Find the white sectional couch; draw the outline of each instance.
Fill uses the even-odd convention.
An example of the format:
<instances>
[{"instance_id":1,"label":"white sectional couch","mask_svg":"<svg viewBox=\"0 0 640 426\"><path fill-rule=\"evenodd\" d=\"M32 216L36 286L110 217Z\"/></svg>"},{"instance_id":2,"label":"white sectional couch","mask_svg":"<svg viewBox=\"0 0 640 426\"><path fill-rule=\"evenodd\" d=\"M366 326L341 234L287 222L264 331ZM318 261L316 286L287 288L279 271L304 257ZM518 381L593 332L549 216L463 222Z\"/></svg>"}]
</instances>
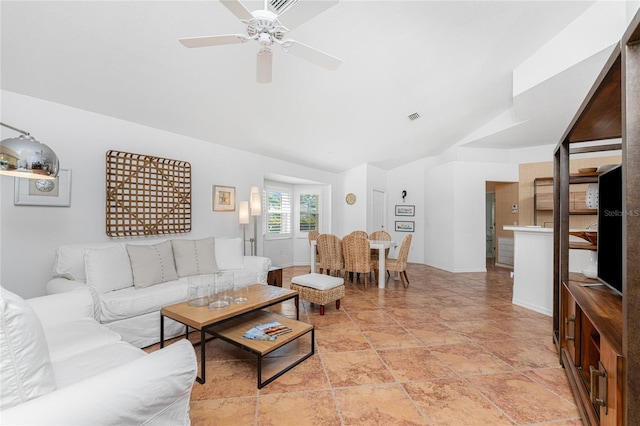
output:
<instances>
[{"instance_id":1,"label":"white sectional couch","mask_svg":"<svg viewBox=\"0 0 640 426\"><path fill-rule=\"evenodd\" d=\"M243 256L241 238L217 238L211 237L201 239L174 239L146 241L135 240L107 243L60 246L56 251L53 272L54 277L47 285L47 293L52 294L69 291L79 287L88 288L93 298L93 317L99 322L122 336L123 340L141 348L158 342L160 335L160 318L159 311L161 307L187 300L189 276L214 274L219 271L233 272L236 286L244 286L257 283L266 284L267 276L271 263L270 258L254 256ZM165 322L165 337L172 337L184 332L184 326L167 318Z\"/></svg>"},{"instance_id":2,"label":"white sectional couch","mask_svg":"<svg viewBox=\"0 0 640 426\"><path fill-rule=\"evenodd\" d=\"M0 412L0 424L17 425L188 425L190 394L198 370L193 346L186 340L180 340L169 346L149 354L121 340L118 334L97 323L93 318L93 300L86 286L69 292L25 300L0 287L0 387L1 391Z\"/></svg>"}]
</instances>

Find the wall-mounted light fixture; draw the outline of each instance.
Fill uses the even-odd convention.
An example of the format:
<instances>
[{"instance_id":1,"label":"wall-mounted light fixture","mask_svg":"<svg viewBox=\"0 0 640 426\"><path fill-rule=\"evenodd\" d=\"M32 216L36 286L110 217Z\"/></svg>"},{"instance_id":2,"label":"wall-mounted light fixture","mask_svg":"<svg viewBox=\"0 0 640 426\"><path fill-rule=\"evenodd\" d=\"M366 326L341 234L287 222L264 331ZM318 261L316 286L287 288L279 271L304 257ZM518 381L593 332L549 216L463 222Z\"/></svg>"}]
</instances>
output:
<instances>
[{"instance_id":1,"label":"wall-mounted light fixture","mask_svg":"<svg viewBox=\"0 0 640 426\"><path fill-rule=\"evenodd\" d=\"M0 174L12 176L20 178L39 179L55 179L59 170L59 161L57 156L53 150L43 143L38 141L26 131L14 127L0 122L0 125L22 134L18 137L5 139L0 142Z\"/></svg>"}]
</instances>

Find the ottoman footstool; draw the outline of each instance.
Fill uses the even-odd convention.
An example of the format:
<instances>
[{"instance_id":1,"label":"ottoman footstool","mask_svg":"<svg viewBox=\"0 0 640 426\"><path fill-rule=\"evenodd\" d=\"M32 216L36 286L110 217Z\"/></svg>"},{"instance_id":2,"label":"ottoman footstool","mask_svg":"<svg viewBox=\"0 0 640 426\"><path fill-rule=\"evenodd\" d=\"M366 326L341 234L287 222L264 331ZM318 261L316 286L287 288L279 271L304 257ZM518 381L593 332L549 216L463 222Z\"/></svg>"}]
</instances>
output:
<instances>
[{"instance_id":1,"label":"ottoman footstool","mask_svg":"<svg viewBox=\"0 0 640 426\"><path fill-rule=\"evenodd\" d=\"M299 292L299 298L320 305L320 315L324 315L325 305L334 301L336 302L336 309L340 309L340 299L344 297L345 293L345 287L343 278L314 273L312 273L291 278L291 289Z\"/></svg>"}]
</instances>

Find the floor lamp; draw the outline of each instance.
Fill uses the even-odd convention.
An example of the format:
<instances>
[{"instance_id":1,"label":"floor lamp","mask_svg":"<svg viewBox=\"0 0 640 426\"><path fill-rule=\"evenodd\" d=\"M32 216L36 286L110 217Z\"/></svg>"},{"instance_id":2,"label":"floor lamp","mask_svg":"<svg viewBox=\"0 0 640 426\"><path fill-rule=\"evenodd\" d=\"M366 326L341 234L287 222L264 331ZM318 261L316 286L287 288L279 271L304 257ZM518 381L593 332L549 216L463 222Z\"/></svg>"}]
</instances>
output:
<instances>
[{"instance_id":1,"label":"floor lamp","mask_svg":"<svg viewBox=\"0 0 640 426\"><path fill-rule=\"evenodd\" d=\"M246 255L246 225L249 224L249 201L241 201L239 207L239 224L241 224L243 229L243 255L247 256Z\"/></svg>"},{"instance_id":2,"label":"floor lamp","mask_svg":"<svg viewBox=\"0 0 640 426\"><path fill-rule=\"evenodd\" d=\"M260 189L256 186L251 187L250 204L250 212L254 219L254 235L251 240L252 244L252 255L255 256L257 255L257 228L258 218L262 213Z\"/></svg>"},{"instance_id":3,"label":"floor lamp","mask_svg":"<svg viewBox=\"0 0 640 426\"><path fill-rule=\"evenodd\" d=\"M59 159L53 150L45 144L38 141L26 131L17 128L4 123L0 122L0 126L8 128L21 134L20 136L6 139L0 141L0 174L22 178L49 180L55 179L58 174L59 168Z\"/></svg>"}]
</instances>

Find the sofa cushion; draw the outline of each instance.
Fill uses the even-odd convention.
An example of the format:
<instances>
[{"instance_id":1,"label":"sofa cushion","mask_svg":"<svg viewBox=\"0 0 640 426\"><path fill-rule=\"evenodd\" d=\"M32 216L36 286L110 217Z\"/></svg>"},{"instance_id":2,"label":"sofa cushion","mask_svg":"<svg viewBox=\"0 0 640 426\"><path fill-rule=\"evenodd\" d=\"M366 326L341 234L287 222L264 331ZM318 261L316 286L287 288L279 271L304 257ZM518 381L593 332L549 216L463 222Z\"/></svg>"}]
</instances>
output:
<instances>
[{"instance_id":1,"label":"sofa cushion","mask_svg":"<svg viewBox=\"0 0 640 426\"><path fill-rule=\"evenodd\" d=\"M196 275L212 274L219 271L215 257L215 239L212 237L196 240L190 240L176 239L171 241L173 249L174 256L178 277L184 277Z\"/></svg>"},{"instance_id":2,"label":"sofa cushion","mask_svg":"<svg viewBox=\"0 0 640 426\"><path fill-rule=\"evenodd\" d=\"M176 271L171 241L166 241L161 243L149 245L127 245L127 250L129 255L133 277L133 283L136 288L143 288L162 283L179 279Z\"/></svg>"},{"instance_id":3,"label":"sofa cushion","mask_svg":"<svg viewBox=\"0 0 640 426\"><path fill-rule=\"evenodd\" d=\"M87 248L84 252L84 256L86 279L87 285L95 289L98 294L103 294L112 291L132 286L133 282L130 259L125 247L120 245L104 248Z\"/></svg>"},{"instance_id":4,"label":"sofa cushion","mask_svg":"<svg viewBox=\"0 0 640 426\"><path fill-rule=\"evenodd\" d=\"M84 253L85 249L90 248L106 248L125 245L119 241L118 243L111 242L109 243L100 243L84 244L66 245L58 247L56 250L53 268L53 276L65 278L85 283L86 281ZM155 244L164 240L151 239L149 240L137 240L135 245L142 245Z\"/></svg>"},{"instance_id":5,"label":"sofa cushion","mask_svg":"<svg viewBox=\"0 0 640 426\"><path fill-rule=\"evenodd\" d=\"M105 294L101 296L101 313L100 322L104 323L138 316L146 313L159 311L161 307L187 300L188 286L187 279L184 278L177 281L166 282L142 289L137 289L132 287Z\"/></svg>"},{"instance_id":6,"label":"sofa cushion","mask_svg":"<svg viewBox=\"0 0 640 426\"><path fill-rule=\"evenodd\" d=\"M95 244L90 246L84 245L73 245L61 246L57 248L54 262L53 275L55 277L61 277L80 282L86 282L86 277L84 255L85 249L90 248L102 248L114 246L118 244L113 244L106 246L103 244Z\"/></svg>"},{"instance_id":7,"label":"sofa cushion","mask_svg":"<svg viewBox=\"0 0 640 426\"><path fill-rule=\"evenodd\" d=\"M132 361L138 358L145 356L145 352L123 341L116 341L108 344L95 347L76 354L59 361L52 361L55 376L58 389L84 380Z\"/></svg>"},{"instance_id":8,"label":"sofa cushion","mask_svg":"<svg viewBox=\"0 0 640 426\"><path fill-rule=\"evenodd\" d=\"M4 288L0 288L0 340L2 344L0 350L0 386L1 390L0 411L56 390L55 378L42 325L32 307L21 298Z\"/></svg>"},{"instance_id":9,"label":"sofa cushion","mask_svg":"<svg viewBox=\"0 0 640 426\"><path fill-rule=\"evenodd\" d=\"M121 340L120 335L99 324L94 318L83 318L77 320L51 327L45 329L45 335L49 348L50 357L53 364L67 358L97 347L103 346Z\"/></svg>"},{"instance_id":10,"label":"sofa cushion","mask_svg":"<svg viewBox=\"0 0 640 426\"><path fill-rule=\"evenodd\" d=\"M217 265L220 270L244 269L243 261L242 242L241 238L215 238L215 256Z\"/></svg>"}]
</instances>

